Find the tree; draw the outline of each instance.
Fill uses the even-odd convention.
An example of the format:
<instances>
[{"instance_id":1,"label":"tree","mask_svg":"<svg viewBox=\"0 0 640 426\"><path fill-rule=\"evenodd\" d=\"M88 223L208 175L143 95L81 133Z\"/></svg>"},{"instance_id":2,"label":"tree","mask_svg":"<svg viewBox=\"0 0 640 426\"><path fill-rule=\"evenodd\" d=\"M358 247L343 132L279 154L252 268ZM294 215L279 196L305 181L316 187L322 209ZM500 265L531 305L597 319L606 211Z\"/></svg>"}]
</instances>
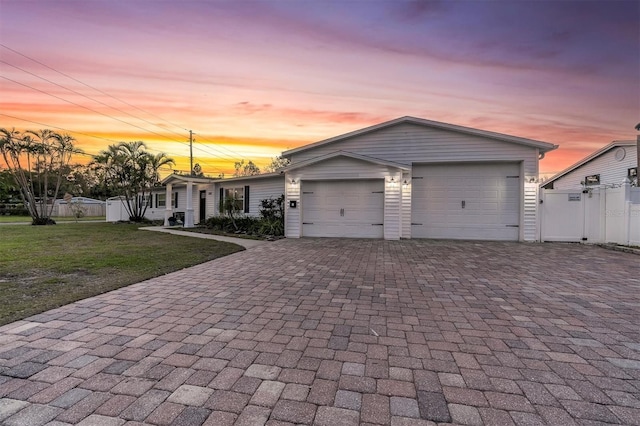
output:
<instances>
[{"instance_id":1,"label":"tree","mask_svg":"<svg viewBox=\"0 0 640 426\"><path fill-rule=\"evenodd\" d=\"M264 173L269 173L276 172L290 164L290 160L287 158L281 156L277 156L271 159L271 163L264 168Z\"/></svg>"},{"instance_id":2,"label":"tree","mask_svg":"<svg viewBox=\"0 0 640 426\"><path fill-rule=\"evenodd\" d=\"M244 159L234 163L235 172L234 173L234 177L248 176L252 176L260 174L260 168L250 161L246 164Z\"/></svg>"},{"instance_id":3,"label":"tree","mask_svg":"<svg viewBox=\"0 0 640 426\"><path fill-rule=\"evenodd\" d=\"M146 144L140 140L135 142L123 142L109 146L107 150L101 151L91 163L99 168L109 190L124 197L125 207L132 221L139 222L143 220L148 206L148 200L151 193L151 189L159 183L160 179L159 171L161 167L175 164L174 160L161 153L154 155L146 151Z\"/></svg>"},{"instance_id":4,"label":"tree","mask_svg":"<svg viewBox=\"0 0 640 426\"><path fill-rule=\"evenodd\" d=\"M69 135L57 133L47 129L36 131L28 130L22 133L14 129L9 130L0 127L0 152L8 170L19 189L20 196L32 218L32 224L37 225L53 224L51 217L55 201L60 191L60 187L64 179L63 172L70 162L72 155L81 152L73 146L75 139Z\"/></svg>"}]
</instances>

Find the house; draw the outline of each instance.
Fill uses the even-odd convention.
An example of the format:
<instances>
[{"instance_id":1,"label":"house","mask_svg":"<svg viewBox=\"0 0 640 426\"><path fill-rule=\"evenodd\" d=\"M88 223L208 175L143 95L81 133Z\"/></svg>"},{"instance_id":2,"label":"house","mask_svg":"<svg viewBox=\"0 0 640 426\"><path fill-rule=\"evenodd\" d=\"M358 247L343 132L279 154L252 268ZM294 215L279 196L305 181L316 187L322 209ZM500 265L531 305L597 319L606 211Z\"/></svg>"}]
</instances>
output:
<instances>
[{"instance_id":1,"label":"house","mask_svg":"<svg viewBox=\"0 0 640 426\"><path fill-rule=\"evenodd\" d=\"M251 215L258 214L253 208L260 199L286 194L285 233L288 238L321 237L380 238L395 240L402 238L431 238L530 241L538 240L538 162L546 152L556 149L557 145L513 136L412 117L403 117L287 151L281 154L292 162L279 174L213 181L213 205L208 199L204 204L213 208L214 214L219 214L215 207L230 194L241 195L244 211Z\"/></svg>"},{"instance_id":2,"label":"house","mask_svg":"<svg viewBox=\"0 0 640 426\"><path fill-rule=\"evenodd\" d=\"M222 213L223 201L232 195L239 210L250 216L259 216L261 200L285 195L285 234L288 238L319 237L380 238L395 240L403 238L430 238L523 241L539 240L538 191L538 161L548 152L557 148L555 144L412 117L402 117L287 151L281 155L290 160L290 165L277 173L227 179L216 179L173 174L163 180L164 191L153 191L147 217L152 218L163 215L166 227L174 217L183 218L185 228Z\"/></svg>"},{"instance_id":3,"label":"house","mask_svg":"<svg viewBox=\"0 0 640 426\"><path fill-rule=\"evenodd\" d=\"M552 177L541 185L543 189L578 189L592 187L619 185L627 179L633 184L637 184L637 170L638 162L636 141L614 141L605 146Z\"/></svg>"}]
</instances>

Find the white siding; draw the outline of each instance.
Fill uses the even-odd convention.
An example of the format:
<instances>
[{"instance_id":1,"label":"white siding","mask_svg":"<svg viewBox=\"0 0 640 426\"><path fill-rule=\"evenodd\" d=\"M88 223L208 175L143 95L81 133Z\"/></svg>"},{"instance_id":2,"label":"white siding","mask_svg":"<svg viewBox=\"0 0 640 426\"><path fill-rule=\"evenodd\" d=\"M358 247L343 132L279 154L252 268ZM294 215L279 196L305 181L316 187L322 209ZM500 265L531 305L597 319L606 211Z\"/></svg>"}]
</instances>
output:
<instances>
[{"instance_id":1,"label":"white siding","mask_svg":"<svg viewBox=\"0 0 640 426\"><path fill-rule=\"evenodd\" d=\"M588 175L600 174L600 185L620 184L627 177L628 169L637 166L637 154L634 146L625 146L623 147L615 147L596 158L568 173L553 182L553 189L579 189L583 187L581 183ZM620 161L616 160L616 152L619 150L624 150L624 158Z\"/></svg>"},{"instance_id":2,"label":"white siding","mask_svg":"<svg viewBox=\"0 0 640 426\"><path fill-rule=\"evenodd\" d=\"M411 220L412 184L411 175L407 174L404 174L401 183L402 187L401 214L401 238L411 238Z\"/></svg>"},{"instance_id":3,"label":"white siding","mask_svg":"<svg viewBox=\"0 0 640 426\"><path fill-rule=\"evenodd\" d=\"M285 198L285 236L288 238L300 238L302 230L301 219L301 209L300 202L301 198L300 189L300 181L298 180L293 181L288 176L285 180L286 191ZM294 208L290 206L290 201L295 201L298 205Z\"/></svg>"},{"instance_id":4,"label":"white siding","mask_svg":"<svg viewBox=\"0 0 640 426\"><path fill-rule=\"evenodd\" d=\"M400 124L373 132L341 140L291 155L292 164L341 150L369 156L383 160L404 164L471 161L524 161L525 176L537 178L538 170L538 149L514 143L499 141L493 139L440 129L431 128L410 123L400 123Z\"/></svg>"},{"instance_id":5,"label":"white siding","mask_svg":"<svg viewBox=\"0 0 640 426\"><path fill-rule=\"evenodd\" d=\"M249 216L258 217L260 213L261 206L260 205L261 200L271 198L277 198L281 196L285 193L284 175L272 177L260 178L237 179L226 181L216 182L214 191L212 211L207 213L210 215L220 215L219 209L220 203L220 188L243 188L249 185L249 213L245 213Z\"/></svg>"},{"instance_id":6,"label":"white siding","mask_svg":"<svg viewBox=\"0 0 640 426\"><path fill-rule=\"evenodd\" d=\"M402 195L402 185L401 178L402 174L400 173L393 176L393 181L389 179L385 179L384 215L384 239L391 240L395 240L400 239L401 235L402 217L401 213Z\"/></svg>"}]
</instances>

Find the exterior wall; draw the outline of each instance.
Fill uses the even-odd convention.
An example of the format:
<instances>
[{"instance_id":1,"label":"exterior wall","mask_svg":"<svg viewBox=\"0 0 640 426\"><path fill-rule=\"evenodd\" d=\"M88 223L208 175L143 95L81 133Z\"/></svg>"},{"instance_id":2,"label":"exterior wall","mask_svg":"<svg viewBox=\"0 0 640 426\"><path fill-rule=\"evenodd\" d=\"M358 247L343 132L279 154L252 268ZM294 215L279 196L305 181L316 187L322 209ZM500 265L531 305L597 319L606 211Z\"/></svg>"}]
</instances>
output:
<instances>
[{"instance_id":1,"label":"exterior wall","mask_svg":"<svg viewBox=\"0 0 640 426\"><path fill-rule=\"evenodd\" d=\"M402 123L395 126L331 143L291 155L292 164L332 153L338 150L364 155L383 160L407 165L437 163L501 161L522 162L521 179L523 183L521 223L520 239L526 241L536 241L539 235L538 222L538 186L529 183L538 179L538 149L513 143L451 131L436 129L410 123ZM402 192L402 201L398 201L404 208L397 212L401 215L399 233L402 238L410 238L410 211L411 197L410 193ZM325 166L332 169L334 178L355 178L362 177L359 171L350 169L344 161ZM371 167L376 167L367 163Z\"/></svg>"},{"instance_id":2,"label":"exterior wall","mask_svg":"<svg viewBox=\"0 0 640 426\"><path fill-rule=\"evenodd\" d=\"M384 224L384 233L385 239L399 239L401 231L401 220L400 209L401 205L400 182L402 175L399 169L348 157L341 156L332 158L304 167L286 172L286 211L285 235L289 238L300 238L302 231L302 211L300 187L301 181L310 180L338 180L361 179L382 179L389 180L392 175L395 182L386 182L385 187ZM296 201L298 207L294 208L289 207L289 201Z\"/></svg>"},{"instance_id":3,"label":"exterior wall","mask_svg":"<svg viewBox=\"0 0 640 426\"><path fill-rule=\"evenodd\" d=\"M220 202L220 188L229 188L249 186L249 213L245 213L246 215L256 217L260 215L260 204L261 200L271 198L277 198L281 196L285 193L285 180L284 175L264 178L235 179L226 181L215 182L213 190L211 211L207 205L207 211L208 215L212 216L221 214L219 210Z\"/></svg>"},{"instance_id":4,"label":"exterior wall","mask_svg":"<svg viewBox=\"0 0 640 426\"><path fill-rule=\"evenodd\" d=\"M625 146L623 147L616 147L604 153L600 156L559 178L553 182L553 189L574 189L583 188L581 183L588 175L600 174L600 184L603 185L621 184L627 177L628 169L637 166L637 161L636 152L633 146ZM615 154L618 149L625 149L625 155L621 162L615 159Z\"/></svg>"},{"instance_id":5,"label":"exterior wall","mask_svg":"<svg viewBox=\"0 0 640 426\"><path fill-rule=\"evenodd\" d=\"M397 125L361 135L331 143L291 155L291 162L295 163L341 150L369 156L379 159L409 165L413 163L422 163L488 161L524 161L525 178L538 178L538 150L535 148L457 132L431 128L410 123L402 123Z\"/></svg>"}]
</instances>

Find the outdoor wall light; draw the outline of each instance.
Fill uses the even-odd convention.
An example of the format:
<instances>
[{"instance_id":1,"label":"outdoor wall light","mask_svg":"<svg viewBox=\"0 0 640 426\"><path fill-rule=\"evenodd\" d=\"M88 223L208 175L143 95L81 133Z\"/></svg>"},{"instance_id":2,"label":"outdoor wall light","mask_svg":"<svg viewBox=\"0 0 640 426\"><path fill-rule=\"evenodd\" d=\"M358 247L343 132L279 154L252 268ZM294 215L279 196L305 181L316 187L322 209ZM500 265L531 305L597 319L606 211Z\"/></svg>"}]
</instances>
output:
<instances>
[{"instance_id":1,"label":"outdoor wall light","mask_svg":"<svg viewBox=\"0 0 640 426\"><path fill-rule=\"evenodd\" d=\"M291 184L295 185L297 183L295 179L291 179Z\"/></svg>"},{"instance_id":2,"label":"outdoor wall light","mask_svg":"<svg viewBox=\"0 0 640 426\"><path fill-rule=\"evenodd\" d=\"M409 183L407 179L406 178L403 182L403 186L405 186L405 187L409 185Z\"/></svg>"}]
</instances>

